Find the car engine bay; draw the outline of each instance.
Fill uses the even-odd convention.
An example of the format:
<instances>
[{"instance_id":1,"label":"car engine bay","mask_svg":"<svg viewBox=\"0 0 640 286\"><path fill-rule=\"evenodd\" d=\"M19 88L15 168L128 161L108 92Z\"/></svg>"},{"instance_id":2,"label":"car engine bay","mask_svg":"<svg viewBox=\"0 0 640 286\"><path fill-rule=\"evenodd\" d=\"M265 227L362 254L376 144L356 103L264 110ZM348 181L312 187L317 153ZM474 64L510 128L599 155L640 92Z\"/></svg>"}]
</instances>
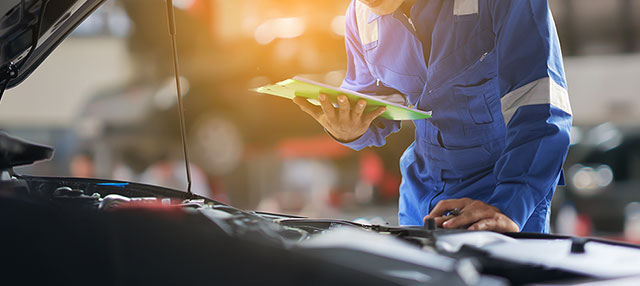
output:
<instances>
[{"instance_id":1,"label":"car engine bay","mask_svg":"<svg viewBox=\"0 0 640 286\"><path fill-rule=\"evenodd\" d=\"M197 284L210 276L229 282L250 283L264 280L284 284L295 284L301 281L316 281L320 284L334 283L341 284L365 283L409 285L559 285L602 281L606 284L612 280L640 275L637 262L640 257L640 247L612 242L541 234L477 232L462 230L429 229L422 227L372 225L336 219L318 219L242 210L201 197L185 198L185 192L147 185L92 179L31 177L15 175L2 182L0 196L2 229L15 235L2 237L9 258L13 252L24 260L26 268L19 267L21 258L11 259L17 272L42 267L46 272L60 270L48 276L24 276L34 279L59 275L65 279L96 275L95 271L106 271L112 274L108 284L127 284L186 280ZM261 275L245 275L245 269L253 271L260 268ZM57 262L46 268L48 255ZM77 270L96 264L84 273Z\"/></svg>"}]
</instances>

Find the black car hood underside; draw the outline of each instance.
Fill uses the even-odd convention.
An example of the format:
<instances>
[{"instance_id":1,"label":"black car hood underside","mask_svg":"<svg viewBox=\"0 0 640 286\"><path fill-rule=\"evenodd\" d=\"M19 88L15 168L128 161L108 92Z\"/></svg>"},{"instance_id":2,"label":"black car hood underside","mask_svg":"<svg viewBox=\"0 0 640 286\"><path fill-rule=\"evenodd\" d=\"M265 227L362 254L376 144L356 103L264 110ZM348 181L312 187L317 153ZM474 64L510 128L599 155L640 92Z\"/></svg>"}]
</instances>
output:
<instances>
[{"instance_id":1,"label":"black car hood underside","mask_svg":"<svg viewBox=\"0 0 640 286\"><path fill-rule=\"evenodd\" d=\"M44 60L79 24L106 0L2 0L0 6L0 86L10 88L19 84L27 78ZM35 50L31 50L36 42Z\"/></svg>"}]
</instances>

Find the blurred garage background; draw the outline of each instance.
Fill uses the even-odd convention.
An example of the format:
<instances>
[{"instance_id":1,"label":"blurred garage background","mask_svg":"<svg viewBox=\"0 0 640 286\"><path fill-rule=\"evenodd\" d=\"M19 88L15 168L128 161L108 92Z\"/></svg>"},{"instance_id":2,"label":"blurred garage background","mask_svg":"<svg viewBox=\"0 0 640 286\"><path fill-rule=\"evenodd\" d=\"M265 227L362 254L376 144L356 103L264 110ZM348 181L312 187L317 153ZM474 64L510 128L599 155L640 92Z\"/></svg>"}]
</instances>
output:
<instances>
[{"instance_id":1,"label":"blurred garage background","mask_svg":"<svg viewBox=\"0 0 640 286\"><path fill-rule=\"evenodd\" d=\"M289 101L253 93L248 89L299 75L337 86L345 75L344 15L348 0L301 1L285 0L174 0L177 9L178 37L188 134L194 172L194 192L243 208L319 217L362 219L375 223L397 224L397 202L400 179L398 159L413 137L413 123L406 122L402 131L389 137L387 147L354 152L333 142L314 121ZM0 107L0 128L20 137L54 146L57 150L54 160L18 170L22 173L57 176L96 177L141 182L182 189L186 188L166 17L163 0L111 0L82 24L23 85L7 92ZM551 0L562 44L574 118L572 145L565 167L567 186L558 188L554 201L553 228L555 233L597 236L640 243L640 96L638 89L640 78L640 0Z\"/></svg>"}]
</instances>

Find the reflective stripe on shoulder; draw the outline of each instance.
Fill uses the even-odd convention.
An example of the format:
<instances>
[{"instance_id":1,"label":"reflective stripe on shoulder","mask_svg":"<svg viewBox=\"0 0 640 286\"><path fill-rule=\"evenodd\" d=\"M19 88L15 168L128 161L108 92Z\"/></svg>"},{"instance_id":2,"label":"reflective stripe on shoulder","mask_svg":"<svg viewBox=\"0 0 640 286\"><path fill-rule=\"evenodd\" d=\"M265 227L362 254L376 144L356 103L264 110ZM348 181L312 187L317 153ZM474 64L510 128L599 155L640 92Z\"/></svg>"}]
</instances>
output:
<instances>
[{"instance_id":1,"label":"reflective stripe on shoulder","mask_svg":"<svg viewBox=\"0 0 640 286\"><path fill-rule=\"evenodd\" d=\"M530 105L545 104L549 104L569 114L573 114L572 113L567 90L558 84L549 77L545 77L525 85L507 94L501 99L502 113L506 124L507 125L519 107Z\"/></svg>"},{"instance_id":2,"label":"reflective stripe on shoulder","mask_svg":"<svg viewBox=\"0 0 640 286\"><path fill-rule=\"evenodd\" d=\"M377 20L368 24L368 20L371 10L367 6L359 1L356 1L356 20L361 41L361 44L364 45L377 41L379 37L378 32L378 25Z\"/></svg>"},{"instance_id":3,"label":"reflective stripe on shoulder","mask_svg":"<svg viewBox=\"0 0 640 286\"><path fill-rule=\"evenodd\" d=\"M455 0L454 5L454 15L457 16L475 14L477 14L479 9L478 6L478 0Z\"/></svg>"}]
</instances>

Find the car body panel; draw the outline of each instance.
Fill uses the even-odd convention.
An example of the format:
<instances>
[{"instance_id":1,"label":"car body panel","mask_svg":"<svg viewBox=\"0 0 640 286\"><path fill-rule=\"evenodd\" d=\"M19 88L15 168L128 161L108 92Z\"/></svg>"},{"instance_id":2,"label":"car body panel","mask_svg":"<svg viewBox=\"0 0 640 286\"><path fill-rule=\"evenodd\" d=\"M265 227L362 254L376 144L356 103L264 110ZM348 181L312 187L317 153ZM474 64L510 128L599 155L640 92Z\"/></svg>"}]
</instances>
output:
<instances>
[{"instance_id":1,"label":"car body panel","mask_svg":"<svg viewBox=\"0 0 640 286\"><path fill-rule=\"evenodd\" d=\"M0 23L0 85L5 85L9 88L16 86L26 79L78 25L106 0L11 0L0 2L0 10L5 16ZM34 44L38 44L32 52L31 49ZM36 30L39 37L33 37ZM44 6L44 14L41 15Z\"/></svg>"}]
</instances>

